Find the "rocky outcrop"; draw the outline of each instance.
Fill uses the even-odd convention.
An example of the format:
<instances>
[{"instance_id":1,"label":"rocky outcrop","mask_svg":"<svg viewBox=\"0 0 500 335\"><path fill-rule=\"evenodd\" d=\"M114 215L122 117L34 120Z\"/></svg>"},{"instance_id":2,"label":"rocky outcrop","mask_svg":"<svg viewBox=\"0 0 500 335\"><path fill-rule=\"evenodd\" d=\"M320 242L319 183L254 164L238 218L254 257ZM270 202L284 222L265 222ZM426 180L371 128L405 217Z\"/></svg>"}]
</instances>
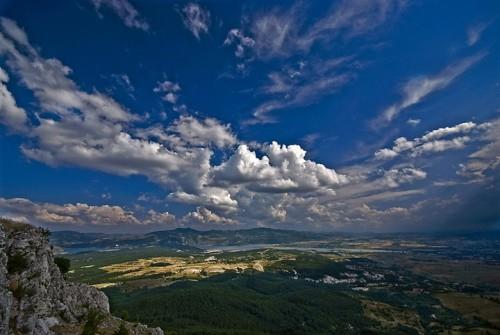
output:
<instances>
[{"instance_id":1,"label":"rocky outcrop","mask_svg":"<svg viewBox=\"0 0 500 335\"><path fill-rule=\"evenodd\" d=\"M8 260L7 253L7 247L5 233L0 225L0 335L7 334L9 329L10 308L12 304L12 294L7 288L7 264Z\"/></svg>"},{"instance_id":2,"label":"rocky outcrop","mask_svg":"<svg viewBox=\"0 0 500 335\"><path fill-rule=\"evenodd\" d=\"M89 313L99 314L99 323L96 334L112 334L122 324L126 326L129 334L139 334L162 335L161 328L153 329L140 325L125 322L110 315L108 299L104 293L95 288L88 285L66 282L58 267L54 262L53 250L48 241L49 232L41 228L36 228L29 225L4 220L0 221L0 335L9 334L49 335L70 334L80 334L87 320Z\"/></svg>"}]
</instances>

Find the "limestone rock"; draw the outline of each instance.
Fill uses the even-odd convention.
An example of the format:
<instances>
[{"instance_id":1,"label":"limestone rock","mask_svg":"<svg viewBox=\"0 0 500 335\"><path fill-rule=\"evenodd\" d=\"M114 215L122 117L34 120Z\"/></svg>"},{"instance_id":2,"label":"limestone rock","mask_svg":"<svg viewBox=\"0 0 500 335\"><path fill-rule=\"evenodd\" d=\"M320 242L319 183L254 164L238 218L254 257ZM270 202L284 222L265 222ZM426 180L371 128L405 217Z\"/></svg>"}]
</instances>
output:
<instances>
[{"instance_id":1,"label":"limestone rock","mask_svg":"<svg viewBox=\"0 0 500 335\"><path fill-rule=\"evenodd\" d=\"M99 328L100 333L105 334L112 333L124 322L131 335L163 335L162 330L158 328L152 329L142 325L134 325L111 316L109 312L109 304L106 295L99 290L88 285L66 282L54 261L54 255L48 239L49 232L43 229L24 224L1 220L0 225L0 335L13 334L46 335L71 334L80 334L89 311L93 311L103 316L103 321Z\"/></svg>"}]
</instances>

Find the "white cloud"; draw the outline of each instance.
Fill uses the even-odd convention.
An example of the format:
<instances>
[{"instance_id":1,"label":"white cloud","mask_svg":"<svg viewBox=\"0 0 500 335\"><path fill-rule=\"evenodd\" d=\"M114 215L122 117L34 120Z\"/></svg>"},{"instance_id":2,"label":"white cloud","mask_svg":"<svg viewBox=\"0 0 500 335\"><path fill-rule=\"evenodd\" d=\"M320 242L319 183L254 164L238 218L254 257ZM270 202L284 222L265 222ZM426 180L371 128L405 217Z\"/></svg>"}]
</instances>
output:
<instances>
[{"instance_id":1,"label":"white cloud","mask_svg":"<svg viewBox=\"0 0 500 335\"><path fill-rule=\"evenodd\" d=\"M272 142L271 144L263 146L262 151L266 154L260 158L245 145L240 145L235 154L222 164L214 168L214 180L216 184L245 184L248 189L260 192L308 192L317 190L321 188L331 188L347 182L347 178L321 164L305 159L306 152L299 145L291 145L287 146Z\"/></svg>"},{"instance_id":2,"label":"white cloud","mask_svg":"<svg viewBox=\"0 0 500 335\"><path fill-rule=\"evenodd\" d=\"M195 3L188 3L180 12L183 22L186 28L199 40L201 34L208 34L209 27L210 23L210 12L199 5Z\"/></svg>"},{"instance_id":3,"label":"white cloud","mask_svg":"<svg viewBox=\"0 0 500 335\"><path fill-rule=\"evenodd\" d=\"M426 142L414 148L413 152L410 154L413 156L419 156L425 153L440 152L455 149L453 150L459 149L463 149L466 145L471 139L467 136L462 136L464 137L459 137L448 140L435 140L428 142Z\"/></svg>"},{"instance_id":4,"label":"white cloud","mask_svg":"<svg viewBox=\"0 0 500 335\"><path fill-rule=\"evenodd\" d=\"M463 59L450 65L435 75L423 75L412 78L403 85L402 94L402 99L398 102L388 107L373 121L372 126L376 128L385 126L397 117L403 110L419 103L427 96L446 87L473 65L480 61L486 54L484 53L478 53L474 55Z\"/></svg>"},{"instance_id":5,"label":"white cloud","mask_svg":"<svg viewBox=\"0 0 500 335\"><path fill-rule=\"evenodd\" d=\"M148 216L143 220L143 224L150 225L174 225L176 222L176 216L168 212L158 212L152 209L147 212Z\"/></svg>"},{"instance_id":6,"label":"white cloud","mask_svg":"<svg viewBox=\"0 0 500 335\"><path fill-rule=\"evenodd\" d=\"M425 142L432 140L440 139L451 135L460 134L465 134L470 132L478 127L474 122L467 122L451 127L446 127L437 129L429 132L425 134L421 139Z\"/></svg>"},{"instance_id":7,"label":"white cloud","mask_svg":"<svg viewBox=\"0 0 500 335\"><path fill-rule=\"evenodd\" d=\"M304 25L302 15L305 10L304 6L296 5L287 10L276 9L258 14L251 21L249 26L238 29L234 28L230 30L224 45L235 45L235 55L239 57L248 56L262 59L281 58L289 57L298 53L307 53L314 44L320 42L327 43L338 37L346 39L370 32L381 26L404 7L404 1L381 0L377 1L351 0L338 3L327 11L326 15L310 25Z\"/></svg>"},{"instance_id":8,"label":"white cloud","mask_svg":"<svg viewBox=\"0 0 500 335\"><path fill-rule=\"evenodd\" d=\"M357 0L343 0L336 5L325 17L314 24L308 32L297 42L304 47L309 48L318 40L330 41L336 34L343 34L347 37L352 37L372 31L388 21L404 8L406 1L377 0L373 1Z\"/></svg>"},{"instance_id":9,"label":"white cloud","mask_svg":"<svg viewBox=\"0 0 500 335\"><path fill-rule=\"evenodd\" d=\"M383 183L387 185L388 187L393 188L397 187L401 184L407 183L411 183L415 181L424 179L427 177L427 173L425 171L411 167L405 167L400 169L394 168L390 170L385 172L383 179Z\"/></svg>"},{"instance_id":10,"label":"white cloud","mask_svg":"<svg viewBox=\"0 0 500 335\"><path fill-rule=\"evenodd\" d=\"M241 58L245 56L245 52L249 49L253 48L256 42L250 37L244 35L240 29L231 29L228 33L223 45L227 46L234 44L236 45L235 50L235 56Z\"/></svg>"},{"instance_id":11,"label":"white cloud","mask_svg":"<svg viewBox=\"0 0 500 335\"><path fill-rule=\"evenodd\" d=\"M83 225L107 225L130 224L140 224L140 222L130 213L117 206L110 206L106 205L100 206L92 206L85 204L73 204L57 205L45 203L41 204L35 203L23 198L12 198L10 199L0 198L0 209L6 216L22 216L27 218L32 222L42 224L60 224Z\"/></svg>"},{"instance_id":12,"label":"white cloud","mask_svg":"<svg viewBox=\"0 0 500 335\"><path fill-rule=\"evenodd\" d=\"M33 92L43 110L57 115L57 118L37 116L39 123L30 130L30 137L34 140L28 145L22 145L22 151L26 156L53 166L62 165L79 166L103 171L119 175L143 174L151 180L164 186L186 188L193 192L201 187L199 182L208 171L203 171L201 167L209 168L209 162L212 152L206 148L186 148L181 152L172 151L162 144L134 137L126 131L138 117L111 98L99 92L88 93L82 90L69 77L71 69L56 59L44 59L29 45L16 47L13 41L0 32L0 54L8 57L7 65L20 76L22 83Z\"/></svg>"},{"instance_id":13,"label":"white cloud","mask_svg":"<svg viewBox=\"0 0 500 335\"><path fill-rule=\"evenodd\" d=\"M181 88L179 84L171 81L166 80L166 81L158 83L158 84L154 89L153 91L159 93L163 94L162 99L172 104L176 104L179 96L178 94L181 90Z\"/></svg>"},{"instance_id":14,"label":"white cloud","mask_svg":"<svg viewBox=\"0 0 500 335\"><path fill-rule=\"evenodd\" d=\"M80 203L73 204L69 203L61 205L49 203L39 203L23 198L11 198L9 199L0 197L0 215L11 218L24 218L24 221L53 228L84 227L94 226L99 227L106 227L119 226L123 228L134 226L138 227L153 226L158 229L176 225L176 219L173 214L166 212L158 212L154 210L149 210L145 215L140 216L119 206L105 205L101 205L97 206Z\"/></svg>"},{"instance_id":15,"label":"white cloud","mask_svg":"<svg viewBox=\"0 0 500 335\"><path fill-rule=\"evenodd\" d=\"M112 10L123 22L127 27L141 29L139 30L149 31L149 24L142 18L137 10L129 1L125 0L90 0L98 11L104 6Z\"/></svg>"},{"instance_id":16,"label":"white cloud","mask_svg":"<svg viewBox=\"0 0 500 335\"><path fill-rule=\"evenodd\" d=\"M8 75L0 66L0 122L15 132L25 133L28 129L27 124L27 116L26 111L18 106L11 92L7 89L6 83L10 80Z\"/></svg>"},{"instance_id":17,"label":"white cloud","mask_svg":"<svg viewBox=\"0 0 500 335\"><path fill-rule=\"evenodd\" d=\"M280 72L271 72L268 76L269 83L261 89L262 93L269 97L266 101L262 103L255 108L253 113L254 119L248 120L248 124L273 122L274 120L269 114L273 111L289 108L301 107L310 105L316 102L325 95L333 94L339 89L353 80L355 76L355 70L359 65L350 57L341 57L325 60L318 60L310 63L300 62L295 66L291 67L284 67Z\"/></svg>"},{"instance_id":18,"label":"white cloud","mask_svg":"<svg viewBox=\"0 0 500 335\"><path fill-rule=\"evenodd\" d=\"M169 130L179 135L182 140L191 145L200 146L207 146L214 145L219 148L227 147L236 144L237 140L234 134L232 133L229 125L222 125L215 119L211 118L207 118L201 121L191 116L182 116L169 127Z\"/></svg>"},{"instance_id":19,"label":"white cloud","mask_svg":"<svg viewBox=\"0 0 500 335\"><path fill-rule=\"evenodd\" d=\"M398 157L398 152L395 151L391 149L385 148L378 150L374 155L376 159L380 160L391 159L396 157L397 155Z\"/></svg>"},{"instance_id":20,"label":"white cloud","mask_svg":"<svg viewBox=\"0 0 500 335\"><path fill-rule=\"evenodd\" d=\"M418 125L419 123L420 125L421 119L415 119L409 118L407 121L408 124L414 127Z\"/></svg>"},{"instance_id":21,"label":"white cloud","mask_svg":"<svg viewBox=\"0 0 500 335\"><path fill-rule=\"evenodd\" d=\"M419 156L428 153L439 152L456 149L461 149L465 147L468 142L472 141L471 137L462 135L485 131L489 123L479 124L472 122L466 122L450 127L444 127L428 132L422 137L411 140L401 137L396 139L392 148L384 148L375 152L374 157L378 160L385 160L392 159L404 153L406 153L413 157ZM461 135L453 138L448 138L456 135Z\"/></svg>"},{"instance_id":22,"label":"white cloud","mask_svg":"<svg viewBox=\"0 0 500 335\"><path fill-rule=\"evenodd\" d=\"M221 149L230 147L236 144L238 141L236 137L232 132L229 124L224 125L217 120L213 118L198 119L192 116L187 115L183 115L174 121L166 128L158 124L146 128L136 129L134 134L138 137L145 140L154 140L177 152L183 152L198 147L204 148L213 147Z\"/></svg>"},{"instance_id":23,"label":"white cloud","mask_svg":"<svg viewBox=\"0 0 500 335\"><path fill-rule=\"evenodd\" d=\"M271 206L270 209L270 213L271 217L281 222L284 222L287 218L287 210L280 206Z\"/></svg>"},{"instance_id":24,"label":"white cloud","mask_svg":"<svg viewBox=\"0 0 500 335\"><path fill-rule=\"evenodd\" d=\"M25 47L29 47L31 51L32 50L30 45L29 44L28 39L26 34L16 23L16 22L8 18L4 17L0 18L0 23L4 31L12 40L21 45Z\"/></svg>"},{"instance_id":25,"label":"white cloud","mask_svg":"<svg viewBox=\"0 0 500 335\"><path fill-rule=\"evenodd\" d=\"M234 199L228 190L224 188L207 186L202 189L196 194L179 191L169 194L168 199L179 202L187 204L198 205L202 205L207 207L214 208L224 211L229 212L237 210L238 206L238 202Z\"/></svg>"},{"instance_id":26,"label":"white cloud","mask_svg":"<svg viewBox=\"0 0 500 335\"><path fill-rule=\"evenodd\" d=\"M472 26L467 29L467 42L468 46L472 46L476 44L480 39L482 34L490 24L492 22L483 22Z\"/></svg>"},{"instance_id":27,"label":"white cloud","mask_svg":"<svg viewBox=\"0 0 500 335\"><path fill-rule=\"evenodd\" d=\"M461 165L461 168L457 174L467 177L476 179L480 181L486 180L488 172L492 174L497 173L500 166L500 119L496 119L481 125L484 132L478 139L486 144L484 145L469 155L467 162Z\"/></svg>"},{"instance_id":28,"label":"white cloud","mask_svg":"<svg viewBox=\"0 0 500 335\"><path fill-rule=\"evenodd\" d=\"M213 212L206 208L202 207L197 207L196 211L190 212L183 217L182 221L186 223L205 224L213 224L232 225L237 224L237 221L221 216Z\"/></svg>"},{"instance_id":29,"label":"white cloud","mask_svg":"<svg viewBox=\"0 0 500 335\"><path fill-rule=\"evenodd\" d=\"M289 226L319 228L344 227L373 222L379 224L411 215L412 209L403 205L385 206L386 202L421 196L424 190L408 188L429 177L424 168L407 164L387 167L388 162L370 161L361 167L347 166L340 172L307 158L307 152L297 145L241 143L228 125L212 118L201 118L184 114L169 124L145 124L146 120L133 113L116 101L97 90L86 92L71 79L71 69L56 59L46 59L23 38L23 31L15 24L0 35L0 54L6 57L8 69L19 76L21 83L33 92L41 111L49 111L58 117L47 117L33 112L38 122L27 123L29 142L21 147L26 156L51 165L78 166L125 176L141 175L162 186L169 192L165 201L177 201L197 208L177 221L171 213L154 211L133 213L118 206L95 206L84 204L58 205L35 203L25 199L3 199L0 203L1 212L13 217L24 217L35 222L65 225L119 225L176 226L180 224L230 224L269 225L281 223ZM472 155L466 171L488 171L498 164L498 148L493 125L466 123L438 129L412 140L398 138L392 147L379 150L378 158L393 158L406 153L409 157L465 145L469 141L485 141L490 145ZM314 63L302 62L273 72L261 93L272 97L279 96L276 102L316 97L313 92L327 92L330 87L321 80L336 75L341 66L354 66L350 59L341 58ZM162 82L163 93L178 93L181 87L173 82ZM139 197L138 201L153 201L149 194ZM1 83L7 83L6 76L0 74ZM309 78L317 78L318 84Z\"/></svg>"},{"instance_id":30,"label":"white cloud","mask_svg":"<svg viewBox=\"0 0 500 335\"><path fill-rule=\"evenodd\" d=\"M306 59L313 45L320 44L324 47L334 44L336 40L347 40L374 31L399 13L404 6L404 1L394 0L382 0L374 1L353 0L338 2L328 10L324 16L314 22L308 22L302 18L307 8L301 4L297 4L286 10L276 8L256 15L249 20L245 19L242 27L230 29L224 42L224 46L234 46L236 58L244 58L244 62L238 66L244 66L256 59L266 61L277 58L286 59L300 54ZM246 121L247 124L268 123L277 121L269 114L274 111L311 105L324 96L332 94L353 80L363 64L350 56L331 59L317 58L299 62L299 66L295 67L291 66L269 73L268 78L270 83L263 88L262 92L268 98L254 108L252 119Z\"/></svg>"}]
</instances>

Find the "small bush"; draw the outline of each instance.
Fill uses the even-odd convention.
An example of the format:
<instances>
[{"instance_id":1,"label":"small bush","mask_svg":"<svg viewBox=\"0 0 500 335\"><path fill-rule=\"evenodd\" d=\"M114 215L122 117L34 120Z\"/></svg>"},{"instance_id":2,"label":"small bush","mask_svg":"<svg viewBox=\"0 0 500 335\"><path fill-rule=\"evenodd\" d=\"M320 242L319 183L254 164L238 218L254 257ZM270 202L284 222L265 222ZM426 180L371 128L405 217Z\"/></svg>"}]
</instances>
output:
<instances>
[{"instance_id":1,"label":"small bush","mask_svg":"<svg viewBox=\"0 0 500 335\"><path fill-rule=\"evenodd\" d=\"M22 298L26 295L26 291L24 287L20 284L13 290L12 289L12 294L14 298L18 299L18 300Z\"/></svg>"},{"instance_id":2,"label":"small bush","mask_svg":"<svg viewBox=\"0 0 500 335\"><path fill-rule=\"evenodd\" d=\"M82 335L96 335L97 333L98 328L99 324L103 321L104 316L98 311L94 309L92 309L88 311L87 320L84 326L82 333Z\"/></svg>"},{"instance_id":3,"label":"small bush","mask_svg":"<svg viewBox=\"0 0 500 335\"><path fill-rule=\"evenodd\" d=\"M113 333L115 334L113 335L129 335L129 332L125 326L125 324L123 323L121 323L119 329Z\"/></svg>"},{"instance_id":4,"label":"small bush","mask_svg":"<svg viewBox=\"0 0 500 335\"><path fill-rule=\"evenodd\" d=\"M16 253L8 258L7 267L8 273L11 274L23 272L27 267L27 260L22 254L18 253Z\"/></svg>"},{"instance_id":5,"label":"small bush","mask_svg":"<svg viewBox=\"0 0 500 335\"><path fill-rule=\"evenodd\" d=\"M55 264L57 265L59 269L62 274L66 274L70 269L71 265L71 263L70 259L62 257L55 257L54 260Z\"/></svg>"},{"instance_id":6,"label":"small bush","mask_svg":"<svg viewBox=\"0 0 500 335\"><path fill-rule=\"evenodd\" d=\"M118 316L122 319L127 321L131 321L130 320L129 312L126 310L122 310L122 311L118 313Z\"/></svg>"}]
</instances>

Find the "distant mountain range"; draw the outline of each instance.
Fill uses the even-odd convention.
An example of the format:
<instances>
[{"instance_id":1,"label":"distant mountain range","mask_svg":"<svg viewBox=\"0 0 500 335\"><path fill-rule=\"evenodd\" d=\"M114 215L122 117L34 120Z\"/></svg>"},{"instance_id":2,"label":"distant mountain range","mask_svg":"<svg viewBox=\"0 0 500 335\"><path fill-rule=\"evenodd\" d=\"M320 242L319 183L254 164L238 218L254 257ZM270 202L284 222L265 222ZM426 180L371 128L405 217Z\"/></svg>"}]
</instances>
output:
<instances>
[{"instance_id":1,"label":"distant mountain range","mask_svg":"<svg viewBox=\"0 0 500 335\"><path fill-rule=\"evenodd\" d=\"M483 240L496 240L500 239L499 231L481 232L447 232L374 234L370 233L339 233L313 232L266 228L260 228L237 230L217 230L201 231L189 228L178 228L176 229L152 232L143 234L116 234L94 233L83 233L72 231L56 231L51 233L51 243L69 253L115 249L146 247L158 247L176 250L191 251L197 251L232 246L282 244L287 244L310 241L322 241L345 240L369 241L385 239L390 240L407 239L420 240L426 243L432 241L453 240L460 241Z\"/></svg>"},{"instance_id":2,"label":"distant mountain range","mask_svg":"<svg viewBox=\"0 0 500 335\"><path fill-rule=\"evenodd\" d=\"M97 250L118 248L149 247L153 246L167 248L185 250L199 250L219 246L258 244L279 244L318 240L333 236L333 233L322 233L264 228L258 228L242 230L220 230L200 231L189 228L179 228L177 229L153 232L144 234L114 234L92 233L83 233L72 231L57 231L51 233L51 243L68 251L80 251Z\"/></svg>"}]
</instances>

